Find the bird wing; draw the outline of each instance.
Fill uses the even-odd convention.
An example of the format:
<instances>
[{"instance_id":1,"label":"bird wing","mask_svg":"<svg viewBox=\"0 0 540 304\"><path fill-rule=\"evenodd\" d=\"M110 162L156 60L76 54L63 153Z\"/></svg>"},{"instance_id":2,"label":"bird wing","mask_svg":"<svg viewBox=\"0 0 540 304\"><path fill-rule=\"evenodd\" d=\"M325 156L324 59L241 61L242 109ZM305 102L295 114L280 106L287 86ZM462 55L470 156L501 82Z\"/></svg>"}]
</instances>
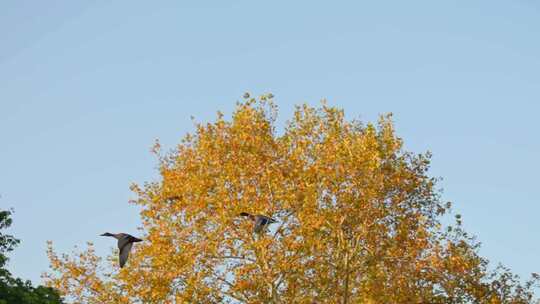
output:
<instances>
[{"instance_id":1,"label":"bird wing","mask_svg":"<svg viewBox=\"0 0 540 304\"><path fill-rule=\"evenodd\" d=\"M124 246L120 248L119 257L120 267L122 268L125 264L126 263L129 256L130 251L133 245L133 243L129 242L124 245Z\"/></svg>"},{"instance_id":2,"label":"bird wing","mask_svg":"<svg viewBox=\"0 0 540 304\"><path fill-rule=\"evenodd\" d=\"M268 226L268 219L262 216L258 216L260 217L257 217L254 225L254 232L256 233L260 233L267 224Z\"/></svg>"},{"instance_id":3,"label":"bird wing","mask_svg":"<svg viewBox=\"0 0 540 304\"><path fill-rule=\"evenodd\" d=\"M126 234L122 234L118 239L118 249L121 250L126 244L130 243L130 235Z\"/></svg>"},{"instance_id":4,"label":"bird wing","mask_svg":"<svg viewBox=\"0 0 540 304\"><path fill-rule=\"evenodd\" d=\"M277 223L277 219L276 221L275 219L270 217L266 217L268 221L268 224Z\"/></svg>"}]
</instances>

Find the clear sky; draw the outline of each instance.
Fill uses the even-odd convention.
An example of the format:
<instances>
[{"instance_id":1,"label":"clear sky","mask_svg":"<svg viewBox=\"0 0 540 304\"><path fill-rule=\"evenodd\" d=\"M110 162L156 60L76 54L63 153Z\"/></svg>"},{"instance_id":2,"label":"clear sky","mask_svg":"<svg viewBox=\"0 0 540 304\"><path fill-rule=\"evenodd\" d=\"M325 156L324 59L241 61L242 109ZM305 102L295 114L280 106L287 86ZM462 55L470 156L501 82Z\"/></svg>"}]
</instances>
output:
<instances>
[{"instance_id":1,"label":"clear sky","mask_svg":"<svg viewBox=\"0 0 540 304\"><path fill-rule=\"evenodd\" d=\"M417 152L432 151L434 155L431 175L443 177L444 199L454 201L456 211L463 214L466 228L484 244L480 252L495 263L503 263L521 275L540 270L538 174L540 150L540 3L532 0L497 1L255 1L0 1L0 208L15 207L14 224L10 232L23 241L12 256L9 268L15 275L41 283L40 274L47 269L46 240L52 240L60 253L93 240L99 254L106 254L115 243L98 235L106 231L136 233L139 222L137 207L128 204L130 183L156 179L156 162L149 151L156 137L169 149L186 133L193 130L192 115L199 121L212 120L217 109L229 114L244 92L275 94L280 111L280 127L289 118L295 104L306 102L315 105L324 97L332 105L344 108L348 117L372 121L381 113L393 112L399 135L405 139L407 149Z\"/></svg>"}]
</instances>

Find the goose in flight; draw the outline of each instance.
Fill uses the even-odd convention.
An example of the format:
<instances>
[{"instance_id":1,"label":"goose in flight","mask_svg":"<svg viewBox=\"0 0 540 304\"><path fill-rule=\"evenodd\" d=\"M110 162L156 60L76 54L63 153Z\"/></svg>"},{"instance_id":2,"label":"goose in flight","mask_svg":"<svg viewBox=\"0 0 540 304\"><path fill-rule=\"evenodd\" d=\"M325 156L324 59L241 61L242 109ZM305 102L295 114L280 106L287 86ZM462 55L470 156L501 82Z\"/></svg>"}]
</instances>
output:
<instances>
[{"instance_id":1,"label":"goose in flight","mask_svg":"<svg viewBox=\"0 0 540 304\"><path fill-rule=\"evenodd\" d=\"M114 234L110 233L106 232L108 233L101 234L101 236L108 236L113 237L118 240L119 255L119 259L120 267L123 268L129 256L130 251L133 245L133 243L137 242L141 242L142 240L131 235L124 233L120 233Z\"/></svg>"},{"instance_id":2,"label":"goose in flight","mask_svg":"<svg viewBox=\"0 0 540 304\"><path fill-rule=\"evenodd\" d=\"M260 233L265 229L270 225L270 224L278 222L276 220L270 217L258 214L259 215L256 215L250 214L246 212L243 212L238 215L242 216L247 217L254 223L254 226L253 231L256 233Z\"/></svg>"}]
</instances>

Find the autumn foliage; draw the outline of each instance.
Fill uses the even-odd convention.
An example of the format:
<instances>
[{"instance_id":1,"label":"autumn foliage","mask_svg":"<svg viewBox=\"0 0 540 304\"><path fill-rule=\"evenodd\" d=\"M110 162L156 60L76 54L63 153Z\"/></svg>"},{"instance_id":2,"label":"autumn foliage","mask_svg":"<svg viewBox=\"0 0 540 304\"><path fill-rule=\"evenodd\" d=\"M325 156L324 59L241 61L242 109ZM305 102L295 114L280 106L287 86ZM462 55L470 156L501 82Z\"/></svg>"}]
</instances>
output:
<instances>
[{"instance_id":1,"label":"autumn foliage","mask_svg":"<svg viewBox=\"0 0 540 304\"><path fill-rule=\"evenodd\" d=\"M173 152L163 153L156 143L161 179L132 187L139 207L144 241L136 244L125 269L119 270L115 253L106 262L95 254L91 242L87 250L71 255L57 255L49 245L51 271L46 276L46 281L76 303L488 303L531 303L535 280L523 283L505 269L491 269L477 251L478 244L462 230L459 216L452 225L440 223L450 212L450 204L442 201L434 179L428 175L430 155L404 151L402 140L396 136L390 116L384 116L375 124L346 120L343 111L322 104L319 109L301 105L283 130L276 130L276 108L269 95L255 99L248 97L237 105L230 121L219 113L215 122L197 125L194 134L188 134ZM278 220L267 232L259 235L252 233L252 223L237 215L243 211L271 216Z\"/></svg>"}]
</instances>

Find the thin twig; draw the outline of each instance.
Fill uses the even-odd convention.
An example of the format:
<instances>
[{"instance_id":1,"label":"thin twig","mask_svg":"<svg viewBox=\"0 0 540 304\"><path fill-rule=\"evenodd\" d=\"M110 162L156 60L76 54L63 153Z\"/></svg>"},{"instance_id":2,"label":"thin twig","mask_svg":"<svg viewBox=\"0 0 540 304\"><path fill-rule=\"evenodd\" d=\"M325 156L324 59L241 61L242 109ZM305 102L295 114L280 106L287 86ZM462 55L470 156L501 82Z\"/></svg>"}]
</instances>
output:
<instances>
[{"instance_id":1,"label":"thin twig","mask_svg":"<svg viewBox=\"0 0 540 304\"><path fill-rule=\"evenodd\" d=\"M236 259L249 261L255 263L256 261L252 259L242 256L206 256L207 258L218 259Z\"/></svg>"}]
</instances>

